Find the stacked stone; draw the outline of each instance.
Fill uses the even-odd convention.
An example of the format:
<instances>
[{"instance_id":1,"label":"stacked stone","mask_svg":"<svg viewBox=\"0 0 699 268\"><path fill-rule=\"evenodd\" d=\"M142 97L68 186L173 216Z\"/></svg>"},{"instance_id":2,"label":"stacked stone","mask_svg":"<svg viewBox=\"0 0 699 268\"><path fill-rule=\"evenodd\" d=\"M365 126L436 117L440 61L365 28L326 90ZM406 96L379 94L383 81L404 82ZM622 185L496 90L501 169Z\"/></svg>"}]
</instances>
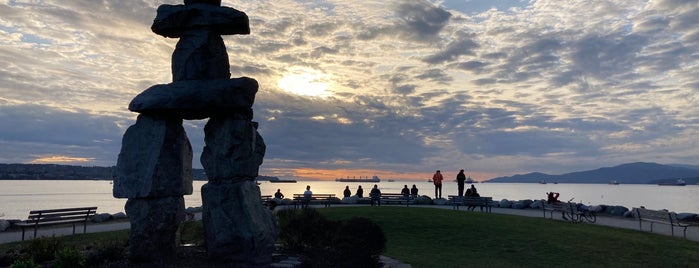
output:
<instances>
[{"instance_id":1,"label":"stacked stone","mask_svg":"<svg viewBox=\"0 0 699 268\"><path fill-rule=\"evenodd\" d=\"M129 110L140 113L136 123L127 130L123 138L121 152L119 156L113 192L116 198L127 198L126 211L131 221L130 255L133 260L166 264L176 253L176 231L184 217L183 195L192 193L191 159L192 149L182 126L183 119L209 119L205 127L205 146L200 160L210 181L202 187L203 217L207 250L210 256L244 265L258 266L270 264L277 234L275 222L270 211L260 204L260 189L254 182L265 154L265 144L257 130L258 124L252 121L252 107L259 84L254 79L245 77L230 79L228 56L221 35L250 34L247 14L231 8L221 7L221 0L185 0L183 5L161 5L151 28L156 34L179 39L172 57L173 83L152 86L134 98L129 106Z\"/></svg>"}]
</instances>

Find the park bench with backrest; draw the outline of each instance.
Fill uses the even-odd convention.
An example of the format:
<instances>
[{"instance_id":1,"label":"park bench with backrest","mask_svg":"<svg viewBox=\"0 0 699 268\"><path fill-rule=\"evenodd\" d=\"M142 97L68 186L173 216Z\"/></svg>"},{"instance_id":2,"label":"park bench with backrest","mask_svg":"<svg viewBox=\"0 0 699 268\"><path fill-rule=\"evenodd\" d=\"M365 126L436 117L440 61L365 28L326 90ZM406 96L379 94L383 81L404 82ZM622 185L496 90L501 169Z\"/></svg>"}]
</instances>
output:
<instances>
[{"instance_id":1,"label":"park bench with backrest","mask_svg":"<svg viewBox=\"0 0 699 268\"><path fill-rule=\"evenodd\" d=\"M566 218L565 214L566 215L573 215L573 208L571 203L569 202L553 202L549 203L544 200L542 208L544 217L546 218L546 215L547 211L550 213L549 218L553 219L553 213L556 212L561 212L563 218Z\"/></svg>"},{"instance_id":2,"label":"park bench with backrest","mask_svg":"<svg viewBox=\"0 0 699 268\"><path fill-rule=\"evenodd\" d=\"M414 198L409 195L405 196L405 195L398 193L382 193L380 197L380 202L383 204L404 204L408 207L413 199Z\"/></svg>"},{"instance_id":3,"label":"park bench with backrest","mask_svg":"<svg viewBox=\"0 0 699 268\"><path fill-rule=\"evenodd\" d=\"M475 207L479 207L482 212L486 212L491 213L492 211L492 197L463 196L449 195L449 199L453 205L453 209L459 210L460 206L465 206L472 211Z\"/></svg>"},{"instance_id":4,"label":"park bench with backrest","mask_svg":"<svg viewBox=\"0 0 699 268\"><path fill-rule=\"evenodd\" d=\"M652 210L641 207L642 208L633 208L639 221L639 230L643 231L643 222L650 222L650 232L653 232L653 224L657 223L669 225L671 229L671 235L674 236L674 228L678 227L683 229L683 235L686 239L686 231L688 227L692 226L696 226L697 224L685 222L681 222L678 218L676 213L665 210Z\"/></svg>"},{"instance_id":5,"label":"park bench with backrest","mask_svg":"<svg viewBox=\"0 0 699 268\"><path fill-rule=\"evenodd\" d=\"M335 194L319 194L313 193L310 199L306 198L305 194L294 194L293 197L294 208L300 208L298 207L304 208L309 205L318 204L322 205L325 207L329 207L335 197Z\"/></svg>"},{"instance_id":6,"label":"park bench with backrest","mask_svg":"<svg viewBox=\"0 0 699 268\"><path fill-rule=\"evenodd\" d=\"M28 228L34 228L34 238L37 238L37 231L38 227L56 225L72 224L73 228L73 234L75 234L76 224L81 223L83 224L83 232L86 232L87 221L89 220L91 216L95 215L97 207L82 207L78 208L67 208L59 209L37 210L33 210L29 212L28 220L14 224L22 228L22 241L25 237L25 230Z\"/></svg>"}]
</instances>

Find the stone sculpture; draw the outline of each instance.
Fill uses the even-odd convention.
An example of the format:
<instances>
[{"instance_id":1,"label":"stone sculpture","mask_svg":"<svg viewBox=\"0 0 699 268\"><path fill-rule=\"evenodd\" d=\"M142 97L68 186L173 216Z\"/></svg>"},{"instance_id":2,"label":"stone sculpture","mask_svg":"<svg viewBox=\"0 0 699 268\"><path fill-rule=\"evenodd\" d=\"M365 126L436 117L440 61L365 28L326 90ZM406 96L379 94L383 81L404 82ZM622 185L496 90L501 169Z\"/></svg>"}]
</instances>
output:
<instances>
[{"instance_id":1,"label":"stone sculpture","mask_svg":"<svg viewBox=\"0 0 699 268\"><path fill-rule=\"evenodd\" d=\"M207 250L210 257L250 266L263 266L270 263L277 234L275 222L270 211L260 204L260 189L254 182L265 153L265 144L257 130L258 124L252 121L252 107L259 84L254 79L245 77L231 79L229 60L221 35L250 34L247 14L231 8L221 7L221 0L185 0L183 5L161 5L151 28L156 34L179 39L172 57L173 83L152 86L134 98L129 106L129 110L140 113L136 123L124 133L114 181L113 195L118 198L129 198L125 208L131 222L130 254L132 260L153 263L167 263L175 257L177 246L176 235L179 224L185 219L183 195L192 194L192 177L191 173L192 149L182 125L183 119L209 119L205 127L205 146L200 160L210 181L202 187L203 217Z\"/></svg>"}]
</instances>

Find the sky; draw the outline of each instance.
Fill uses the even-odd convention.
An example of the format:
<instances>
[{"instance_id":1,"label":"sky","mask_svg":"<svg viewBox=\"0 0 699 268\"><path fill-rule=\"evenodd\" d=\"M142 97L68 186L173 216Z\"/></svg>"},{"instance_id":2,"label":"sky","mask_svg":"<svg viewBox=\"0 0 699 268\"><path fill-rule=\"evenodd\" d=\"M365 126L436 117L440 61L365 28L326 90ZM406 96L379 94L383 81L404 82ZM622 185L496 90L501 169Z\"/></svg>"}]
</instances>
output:
<instances>
[{"instance_id":1,"label":"sky","mask_svg":"<svg viewBox=\"0 0 699 268\"><path fill-rule=\"evenodd\" d=\"M699 0L628 1L522 0L317 0L223 0L223 4L247 13L252 34L223 36L230 58L232 77L250 76L260 83L253 110L267 148L260 174L288 179L328 179L376 175L382 178L426 180L439 168L450 179L461 169L476 180L533 172L559 174L640 161L668 164L699 164L699 106L695 97L699 90ZM173 0L0 0L0 163L49 163L88 166L115 166L123 134L138 115L127 110L130 100L149 86L171 82L170 61L177 40L156 35L150 29L159 4L183 4ZM193 166L199 169L206 119L184 122L194 153Z\"/></svg>"}]
</instances>

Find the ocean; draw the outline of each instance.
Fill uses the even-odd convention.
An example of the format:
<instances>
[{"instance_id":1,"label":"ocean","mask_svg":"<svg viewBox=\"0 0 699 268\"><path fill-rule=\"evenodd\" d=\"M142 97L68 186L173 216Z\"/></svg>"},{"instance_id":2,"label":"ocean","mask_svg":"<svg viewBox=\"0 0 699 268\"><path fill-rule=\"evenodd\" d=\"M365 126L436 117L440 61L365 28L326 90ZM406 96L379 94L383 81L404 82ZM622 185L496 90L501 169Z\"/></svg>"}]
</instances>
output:
<instances>
[{"instance_id":1,"label":"ocean","mask_svg":"<svg viewBox=\"0 0 699 268\"><path fill-rule=\"evenodd\" d=\"M561 201L571 200L589 205L620 205L629 208L641 206L651 209L666 209L677 212L699 213L699 185L675 186L664 186L644 184L622 184L618 185L598 184L575 184L499 183L474 183L481 196L491 196L495 200L545 199L547 192L559 192ZM91 206L98 206L98 213L112 213L123 212L126 199L113 198L111 181L100 180L92 181L45 180L0 180L0 219L26 219L29 210ZM361 184L366 197L375 183L361 182L309 181L300 181L296 183L272 183L263 180L259 186L262 195L273 195L278 189L289 198L304 191L308 184L314 193L329 193L341 197L345 186L349 186L353 194ZM434 196L434 186L428 181L397 181L392 182L384 181L377 183L383 193L399 193L405 184L410 188L414 184L418 187L420 195ZM194 181L194 194L185 196L185 207L198 207L202 205L200 188L206 181ZM457 194L457 186L455 182L444 182L442 197Z\"/></svg>"}]
</instances>

